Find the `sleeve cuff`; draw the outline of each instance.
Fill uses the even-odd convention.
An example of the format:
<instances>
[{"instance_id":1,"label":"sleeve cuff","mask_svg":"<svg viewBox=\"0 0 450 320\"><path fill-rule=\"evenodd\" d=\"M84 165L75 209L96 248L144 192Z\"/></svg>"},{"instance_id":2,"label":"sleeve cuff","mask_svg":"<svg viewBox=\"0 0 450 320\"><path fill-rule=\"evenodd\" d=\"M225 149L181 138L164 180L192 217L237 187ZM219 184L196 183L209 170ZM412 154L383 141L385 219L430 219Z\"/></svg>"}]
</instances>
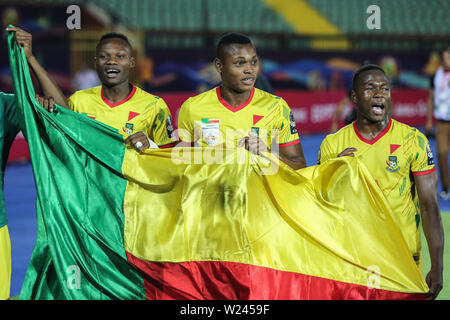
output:
<instances>
[{"instance_id":1,"label":"sleeve cuff","mask_svg":"<svg viewBox=\"0 0 450 320\"><path fill-rule=\"evenodd\" d=\"M436 171L436 167L433 167L432 169L424 171L412 172L413 175L416 176L426 175L431 173L435 171Z\"/></svg>"},{"instance_id":2,"label":"sleeve cuff","mask_svg":"<svg viewBox=\"0 0 450 320\"><path fill-rule=\"evenodd\" d=\"M300 139L298 139L290 142L279 144L279 147L286 147L292 145L298 144L300 143Z\"/></svg>"},{"instance_id":3,"label":"sleeve cuff","mask_svg":"<svg viewBox=\"0 0 450 320\"><path fill-rule=\"evenodd\" d=\"M159 146L160 149L172 148L173 147L178 143L175 142L174 142L164 145Z\"/></svg>"}]
</instances>

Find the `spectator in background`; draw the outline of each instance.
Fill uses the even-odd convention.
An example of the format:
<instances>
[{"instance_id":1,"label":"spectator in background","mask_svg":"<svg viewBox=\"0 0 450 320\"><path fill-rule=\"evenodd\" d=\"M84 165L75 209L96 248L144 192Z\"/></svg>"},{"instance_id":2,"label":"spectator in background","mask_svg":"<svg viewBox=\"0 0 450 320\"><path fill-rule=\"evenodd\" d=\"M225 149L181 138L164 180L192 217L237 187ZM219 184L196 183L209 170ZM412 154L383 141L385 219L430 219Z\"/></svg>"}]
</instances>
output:
<instances>
[{"instance_id":1,"label":"spectator in background","mask_svg":"<svg viewBox=\"0 0 450 320\"><path fill-rule=\"evenodd\" d=\"M151 82L153 81L154 75L154 61L151 57L147 56L143 56L145 57L138 57L136 62L137 76L137 83L142 85L143 89L147 91L149 90Z\"/></svg>"},{"instance_id":2,"label":"spectator in background","mask_svg":"<svg viewBox=\"0 0 450 320\"><path fill-rule=\"evenodd\" d=\"M345 125L347 125L351 123L356 120L356 109L355 109L351 100L351 94L352 90L348 90L347 94L338 104L335 111L330 130L330 133L333 133L339 130L339 121L341 118L342 114L346 111L344 121Z\"/></svg>"},{"instance_id":3,"label":"spectator in background","mask_svg":"<svg viewBox=\"0 0 450 320\"><path fill-rule=\"evenodd\" d=\"M269 81L263 74L260 74L257 78L255 82L255 88L265 91L272 94L275 94L274 90Z\"/></svg>"},{"instance_id":4,"label":"spectator in background","mask_svg":"<svg viewBox=\"0 0 450 320\"><path fill-rule=\"evenodd\" d=\"M254 87L272 94L275 94L274 90L270 82L266 76L264 75L263 68L263 64L260 58L260 67L258 75L255 82Z\"/></svg>"},{"instance_id":5,"label":"spectator in background","mask_svg":"<svg viewBox=\"0 0 450 320\"><path fill-rule=\"evenodd\" d=\"M398 81L398 77L400 73L400 69L397 61L395 57L389 56L385 56L380 59L379 66L385 71L386 75L388 78L390 83L391 89L394 88L399 87L400 83Z\"/></svg>"},{"instance_id":6,"label":"spectator in background","mask_svg":"<svg viewBox=\"0 0 450 320\"><path fill-rule=\"evenodd\" d=\"M340 71L334 70L331 75L328 86L328 90L331 91L341 90L345 90L344 80L342 75Z\"/></svg>"},{"instance_id":7,"label":"spectator in background","mask_svg":"<svg viewBox=\"0 0 450 320\"><path fill-rule=\"evenodd\" d=\"M20 17L18 12L16 8L12 7L8 7L3 10L1 18L3 30L9 25L18 25L20 20Z\"/></svg>"},{"instance_id":8,"label":"spectator in background","mask_svg":"<svg viewBox=\"0 0 450 320\"><path fill-rule=\"evenodd\" d=\"M438 68L435 74L432 78L427 105L427 119L425 127L425 132L430 133L433 128L433 115L436 120L436 131L435 135L436 139L438 163L442 188L440 195L443 200L450 200L450 195L449 191L450 183L448 165L448 157L450 141L450 47L449 47L442 51L442 66Z\"/></svg>"},{"instance_id":9,"label":"spectator in background","mask_svg":"<svg viewBox=\"0 0 450 320\"><path fill-rule=\"evenodd\" d=\"M317 70L313 70L308 73L307 78L307 86L308 90L315 90L319 91L326 90L327 86L326 85L326 80L322 75L320 71Z\"/></svg>"},{"instance_id":10,"label":"spectator in background","mask_svg":"<svg viewBox=\"0 0 450 320\"><path fill-rule=\"evenodd\" d=\"M100 85L100 82L97 75L96 71L88 67L88 65L84 62L82 62L80 67L79 69L72 80L73 91L82 90L92 88L97 86Z\"/></svg>"}]
</instances>

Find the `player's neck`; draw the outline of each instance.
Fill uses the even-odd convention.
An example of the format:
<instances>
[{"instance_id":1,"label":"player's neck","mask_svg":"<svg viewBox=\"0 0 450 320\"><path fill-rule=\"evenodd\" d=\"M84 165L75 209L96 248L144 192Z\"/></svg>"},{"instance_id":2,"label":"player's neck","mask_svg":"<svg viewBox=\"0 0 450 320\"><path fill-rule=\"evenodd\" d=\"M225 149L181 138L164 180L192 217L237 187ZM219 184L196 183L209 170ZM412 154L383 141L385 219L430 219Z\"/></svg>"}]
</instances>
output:
<instances>
[{"instance_id":1,"label":"player's neck","mask_svg":"<svg viewBox=\"0 0 450 320\"><path fill-rule=\"evenodd\" d=\"M102 87L102 93L105 98L112 103L116 103L121 101L127 98L131 92L133 88L133 86L127 82L122 83L115 86L110 87L103 84Z\"/></svg>"},{"instance_id":2,"label":"player's neck","mask_svg":"<svg viewBox=\"0 0 450 320\"><path fill-rule=\"evenodd\" d=\"M220 88L220 92L222 99L226 101L230 106L235 107L239 106L246 102L250 97L251 93L251 91L238 92L226 87L222 86Z\"/></svg>"},{"instance_id":3,"label":"player's neck","mask_svg":"<svg viewBox=\"0 0 450 320\"><path fill-rule=\"evenodd\" d=\"M388 116L385 120L378 122L372 122L364 118L357 118L356 122L356 126L358 131L365 139L372 140L378 136L389 125L390 119Z\"/></svg>"}]
</instances>

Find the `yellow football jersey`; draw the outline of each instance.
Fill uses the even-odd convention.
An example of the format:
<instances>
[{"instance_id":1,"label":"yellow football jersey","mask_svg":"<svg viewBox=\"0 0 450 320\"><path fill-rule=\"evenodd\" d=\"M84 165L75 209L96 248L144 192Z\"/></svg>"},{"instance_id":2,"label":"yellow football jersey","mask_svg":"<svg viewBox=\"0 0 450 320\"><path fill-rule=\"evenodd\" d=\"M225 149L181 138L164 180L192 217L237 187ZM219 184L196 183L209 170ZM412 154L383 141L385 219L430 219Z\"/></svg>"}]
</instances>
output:
<instances>
[{"instance_id":1,"label":"yellow football jersey","mask_svg":"<svg viewBox=\"0 0 450 320\"><path fill-rule=\"evenodd\" d=\"M77 91L69 98L69 105L71 109L76 112L85 114L89 117L105 124L118 130L125 138L132 134L142 131L161 148L174 146L176 141L173 128L171 114L164 100L156 96L150 94L139 88L134 86L128 97L121 101L116 103L112 103L105 98L102 90L102 86L98 86L93 88Z\"/></svg>"},{"instance_id":2,"label":"yellow football jersey","mask_svg":"<svg viewBox=\"0 0 450 320\"><path fill-rule=\"evenodd\" d=\"M223 143L230 147L234 147L243 137L248 136L250 132L260 137L270 148L273 141L281 147L300 143L299 137L292 113L286 102L281 98L256 88L252 89L249 99L240 106L232 107L221 97L220 86L199 95L190 98L183 103L179 113L178 125L180 140L186 143L194 143L205 146L211 146Z\"/></svg>"},{"instance_id":3,"label":"yellow football jersey","mask_svg":"<svg viewBox=\"0 0 450 320\"><path fill-rule=\"evenodd\" d=\"M436 170L434 163L432 150L426 137L416 129L392 119L387 126L374 140L366 140L358 131L355 122L343 128L334 134L328 135L321 144L318 163L323 163L329 159L336 158L338 154L347 148L352 147L357 149L355 154L365 165L369 170L389 202L394 214L393 218L400 228L413 257L418 265L421 261L420 252L421 248L420 237L420 208L414 182L413 175L423 175L428 174Z\"/></svg>"}]
</instances>

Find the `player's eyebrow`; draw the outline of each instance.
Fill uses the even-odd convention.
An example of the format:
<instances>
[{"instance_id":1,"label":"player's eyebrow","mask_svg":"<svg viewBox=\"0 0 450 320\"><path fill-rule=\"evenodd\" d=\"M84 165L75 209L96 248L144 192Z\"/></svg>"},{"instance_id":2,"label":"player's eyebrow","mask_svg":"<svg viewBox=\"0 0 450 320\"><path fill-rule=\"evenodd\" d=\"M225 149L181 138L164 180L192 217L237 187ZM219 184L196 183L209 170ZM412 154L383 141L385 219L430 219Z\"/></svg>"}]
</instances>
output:
<instances>
[{"instance_id":1,"label":"player's eyebrow","mask_svg":"<svg viewBox=\"0 0 450 320\"><path fill-rule=\"evenodd\" d=\"M368 85L373 85L378 83L382 85L385 85L390 83L386 80L378 80L372 79L368 79L364 81L363 84Z\"/></svg>"},{"instance_id":2,"label":"player's eyebrow","mask_svg":"<svg viewBox=\"0 0 450 320\"><path fill-rule=\"evenodd\" d=\"M246 57L240 56L236 57L232 58L234 59L246 59ZM257 56L256 54L255 56L251 57L250 60L258 57Z\"/></svg>"},{"instance_id":3,"label":"player's eyebrow","mask_svg":"<svg viewBox=\"0 0 450 320\"><path fill-rule=\"evenodd\" d=\"M120 54L128 54L128 51L126 49L122 49L116 50L112 49L108 50L102 49L98 51L98 54L113 54L111 53Z\"/></svg>"}]
</instances>

